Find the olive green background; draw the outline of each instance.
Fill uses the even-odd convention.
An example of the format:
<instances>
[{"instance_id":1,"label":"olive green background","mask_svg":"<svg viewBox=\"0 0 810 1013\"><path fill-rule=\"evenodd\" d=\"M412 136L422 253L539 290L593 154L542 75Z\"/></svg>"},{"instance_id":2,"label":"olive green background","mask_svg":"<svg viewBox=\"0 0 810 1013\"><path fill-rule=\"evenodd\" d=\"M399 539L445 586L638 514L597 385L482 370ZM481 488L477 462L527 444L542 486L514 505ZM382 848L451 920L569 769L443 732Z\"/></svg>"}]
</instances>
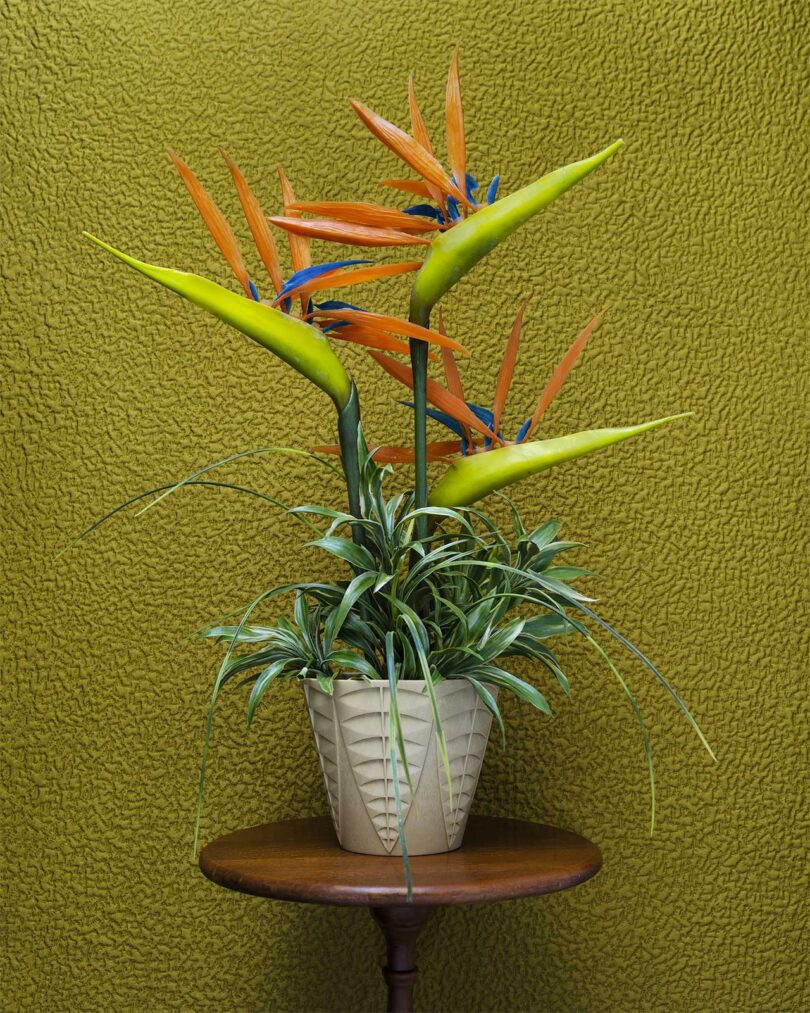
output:
<instances>
[{"instance_id":1,"label":"olive green background","mask_svg":"<svg viewBox=\"0 0 810 1013\"><path fill-rule=\"evenodd\" d=\"M653 656L691 705L720 757L714 767L664 694L629 659L624 667L653 728L659 776L659 828L650 840L644 759L629 707L609 674L579 650L564 654L575 692L551 721L507 703L509 751L492 742L476 810L552 822L581 831L602 845L606 868L593 882L562 896L437 914L421 940L422 1010L686 1011L799 1010L810 1004L801 939L806 923L806 492L807 98L807 9L803 3L715 2L335 2L158 3L153 0L85 0L68 4L3 2L3 333L6 664L3 679L3 1010L375 1010L382 1004L378 931L364 912L297 906L231 895L204 880L189 857L201 725L218 652L183 641L196 626L276 582L328 573L294 521L246 496L191 489L140 519L129 512L59 560L54 551L91 519L130 495L236 451L273 443L306 447L331 439L334 419L327 399L257 346L125 269L79 238L82 227L152 261L228 278L163 151L170 144L192 163L235 223L238 209L215 145L237 158L270 213L277 208L276 165L282 161L302 198L374 198L378 178L405 173L349 112L349 95L404 123L410 69L439 146L445 74L454 41L461 41L471 169L485 179L500 169L505 193L622 135L625 150L515 237L446 298L448 327L476 353L463 373L472 397L488 400L518 299L533 294L507 425L524 419L549 371L592 313L609 302L614 308L546 421L549 435L694 409L696 418L524 484L517 497L529 520L562 517L568 536L588 542L577 558L603 575L593 586L603 613ZM300 692L290 684L272 694L249 734L239 693L225 699L217 725L203 837L261 821L326 812ZM265 457L221 473L290 500L339 502L340 487L311 464ZM410 420L394 384L356 349L340 349L359 383L370 439L405 440ZM365 305L403 312L406 280L364 293Z\"/></svg>"}]
</instances>

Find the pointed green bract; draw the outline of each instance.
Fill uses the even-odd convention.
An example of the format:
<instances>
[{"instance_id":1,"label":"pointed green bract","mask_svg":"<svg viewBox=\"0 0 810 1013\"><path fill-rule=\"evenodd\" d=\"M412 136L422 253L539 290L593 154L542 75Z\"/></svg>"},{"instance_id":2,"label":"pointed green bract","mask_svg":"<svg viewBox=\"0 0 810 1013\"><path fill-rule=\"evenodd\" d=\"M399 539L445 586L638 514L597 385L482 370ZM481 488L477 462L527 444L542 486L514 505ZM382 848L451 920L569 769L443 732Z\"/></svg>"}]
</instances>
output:
<instances>
[{"instance_id":1,"label":"pointed green bract","mask_svg":"<svg viewBox=\"0 0 810 1013\"><path fill-rule=\"evenodd\" d=\"M446 292L480 260L529 219L602 164L623 145L622 139L589 158L558 169L516 192L500 199L493 204L479 210L433 240L426 259L416 278L411 297L412 314L430 310Z\"/></svg>"},{"instance_id":2,"label":"pointed green bract","mask_svg":"<svg viewBox=\"0 0 810 1013\"><path fill-rule=\"evenodd\" d=\"M552 467L603 449L677 419L686 417L693 413L683 413L628 427L590 430L553 439L512 445L458 459L433 488L429 498L431 506L445 507L466 506L499 489Z\"/></svg>"},{"instance_id":3,"label":"pointed green bract","mask_svg":"<svg viewBox=\"0 0 810 1013\"><path fill-rule=\"evenodd\" d=\"M352 380L320 331L305 322L273 308L248 299L197 275L144 263L123 253L84 231L86 237L142 274L184 297L196 305L206 310L268 349L314 383L331 397L340 412L348 403Z\"/></svg>"}]
</instances>

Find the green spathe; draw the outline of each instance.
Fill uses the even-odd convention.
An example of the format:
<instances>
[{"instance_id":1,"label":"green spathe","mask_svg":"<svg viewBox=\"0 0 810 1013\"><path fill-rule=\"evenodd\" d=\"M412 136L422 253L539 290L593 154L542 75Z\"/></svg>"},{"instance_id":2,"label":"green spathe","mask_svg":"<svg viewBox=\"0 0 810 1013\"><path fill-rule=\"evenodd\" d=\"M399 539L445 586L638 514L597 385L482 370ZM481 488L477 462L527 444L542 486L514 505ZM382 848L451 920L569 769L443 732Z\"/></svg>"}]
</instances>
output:
<instances>
[{"instance_id":1,"label":"green spathe","mask_svg":"<svg viewBox=\"0 0 810 1013\"><path fill-rule=\"evenodd\" d=\"M432 490L429 497L430 506L451 507L466 506L499 489L557 465L603 449L674 420L686 417L693 413L683 413L628 427L590 430L553 439L512 445L461 458L455 462Z\"/></svg>"},{"instance_id":2,"label":"green spathe","mask_svg":"<svg viewBox=\"0 0 810 1013\"><path fill-rule=\"evenodd\" d=\"M482 208L433 240L425 261L416 278L411 297L412 318L421 322L443 295L481 259L529 219L601 165L625 143L622 139L587 159L559 168L520 190L502 198L490 206Z\"/></svg>"},{"instance_id":3,"label":"green spathe","mask_svg":"<svg viewBox=\"0 0 810 1013\"><path fill-rule=\"evenodd\" d=\"M130 257L84 231L86 237L147 277L170 289L229 324L268 349L314 383L331 397L339 412L348 404L351 390L351 378L320 331L305 322L266 305L250 300L206 279L194 274L147 264Z\"/></svg>"}]
</instances>

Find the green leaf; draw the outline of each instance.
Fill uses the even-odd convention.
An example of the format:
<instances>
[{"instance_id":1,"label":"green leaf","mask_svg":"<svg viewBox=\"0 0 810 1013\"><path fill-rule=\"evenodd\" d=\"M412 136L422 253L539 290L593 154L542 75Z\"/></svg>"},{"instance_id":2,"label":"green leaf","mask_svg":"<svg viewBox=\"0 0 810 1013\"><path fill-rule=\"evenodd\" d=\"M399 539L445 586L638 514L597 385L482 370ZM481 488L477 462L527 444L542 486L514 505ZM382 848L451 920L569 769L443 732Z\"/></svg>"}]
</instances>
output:
<instances>
[{"instance_id":1,"label":"green leaf","mask_svg":"<svg viewBox=\"0 0 810 1013\"><path fill-rule=\"evenodd\" d=\"M621 686L630 703L641 730L650 784L651 812L650 835L654 833L656 810L656 791L652 749L649 734L640 709L634 696L619 671L603 648L590 635L587 640L603 658Z\"/></svg>"},{"instance_id":2,"label":"green leaf","mask_svg":"<svg viewBox=\"0 0 810 1013\"><path fill-rule=\"evenodd\" d=\"M389 745L399 840L406 882L406 903L413 903L413 884L405 834L399 777L397 749L405 767L406 778L413 799L415 795L406 756L404 739L397 701L397 684L394 660L393 631L386 633L385 650L389 690Z\"/></svg>"},{"instance_id":3,"label":"green leaf","mask_svg":"<svg viewBox=\"0 0 810 1013\"><path fill-rule=\"evenodd\" d=\"M273 663L261 673L254 685L248 700L247 711L247 726L251 727L257 706L270 684L281 674L288 663L285 659Z\"/></svg>"},{"instance_id":4,"label":"green leaf","mask_svg":"<svg viewBox=\"0 0 810 1013\"><path fill-rule=\"evenodd\" d=\"M548 716L552 715L551 709L545 698L537 689L518 677L495 666L487 665L477 670L479 677L482 681L488 681L504 687L521 699L527 702Z\"/></svg>"},{"instance_id":5,"label":"green leaf","mask_svg":"<svg viewBox=\"0 0 810 1013\"><path fill-rule=\"evenodd\" d=\"M271 446L240 452L205 466L201 468L169 487L164 487L164 491L139 511L138 515L146 512L154 507L168 496L188 485L194 483L200 476L229 463L249 457L268 453L301 456L320 460L310 453L293 448ZM285 504L278 501L274 501L281 509L288 510ZM317 530L310 522L309 526Z\"/></svg>"},{"instance_id":6,"label":"green leaf","mask_svg":"<svg viewBox=\"0 0 810 1013\"><path fill-rule=\"evenodd\" d=\"M543 576L547 578L551 578L555 580L565 582L589 576L596 576L595 572L585 568L571 566L555 566L543 570Z\"/></svg>"},{"instance_id":7,"label":"green leaf","mask_svg":"<svg viewBox=\"0 0 810 1013\"><path fill-rule=\"evenodd\" d=\"M319 548L347 562L355 568L363 571L376 570L375 561L367 549L341 537L333 536L329 536L307 543L308 546Z\"/></svg>"},{"instance_id":8,"label":"green leaf","mask_svg":"<svg viewBox=\"0 0 810 1013\"><path fill-rule=\"evenodd\" d=\"M502 747L506 748L506 734L503 719L493 694L480 682L471 676L464 676L473 687L476 692L493 715L497 722L500 730Z\"/></svg>"},{"instance_id":9,"label":"green leaf","mask_svg":"<svg viewBox=\"0 0 810 1013\"><path fill-rule=\"evenodd\" d=\"M552 519L546 522L527 535L526 539L534 544L536 548L542 549L554 540L562 527L561 522Z\"/></svg>"},{"instance_id":10,"label":"green leaf","mask_svg":"<svg viewBox=\"0 0 810 1013\"><path fill-rule=\"evenodd\" d=\"M713 760L717 763L717 758L697 722L679 695L668 681L642 652L634 645L594 612L578 601L575 606L598 623L620 643L642 662L673 699L693 729L702 744Z\"/></svg>"},{"instance_id":11,"label":"green leaf","mask_svg":"<svg viewBox=\"0 0 810 1013\"><path fill-rule=\"evenodd\" d=\"M453 806L452 787L452 778L445 737L441 721L433 674L430 669L427 656L428 642L428 637L423 625L413 614L410 609L402 611L402 618L411 633L415 654L421 670L422 676L425 681L434 719L435 733L437 744L447 778L449 802L451 810Z\"/></svg>"},{"instance_id":12,"label":"green leaf","mask_svg":"<svg viewBox=\"0 0 810 1013\"><path fill-rule=\"evenodd\" d=\"M544 639L569 633L574 627L566 619L558 615L543 615L527 619L524 626L524 632L534 638L539 639Z\"/></svg>"},{"instance_id":13,"label":"green leaf","mask_svg":"<svg viewBox=\"0 0 810 1013\"><path fill-rule=\"evenodd\" d=\"M375 571L360 573L350 582L338 607L327 619L324 630L324 640L328 650L332 644L338 636L345 620L350 611L359 598L376 582L378 575Z\"/></svg>"},{"instance_id":14,"label":"green leaf","mask_svg":"<svg viewBox=\"0 0 810 1013\"><path fill-rule=\"evenodd\" d=\"M151 489L132 497L115 507L82 531L54 554L57 558L67 551L121 511L134 504L156 494L171 492L180 487L175 484L170 484ZM281 508L286 509L283 503L268 495L252 489L232 484L207 480L203 481L186 480L182 485L189 486L198 486L220 488L224 488L250 495L269 502Z\"/></svg>"},{"instance_id":15,"label":"green leaf","mask_svg":"<svg viewBox=\"0 0 810 1013\"><path fill-rule=\"evenodd\" d=\"M333 664L342 669L347 669L358 672L371 681L379 679L379 674L374 666L361 656L351 651L345 650L330 652L325 659L327 663Z\"/></svg>"}]
</instances>

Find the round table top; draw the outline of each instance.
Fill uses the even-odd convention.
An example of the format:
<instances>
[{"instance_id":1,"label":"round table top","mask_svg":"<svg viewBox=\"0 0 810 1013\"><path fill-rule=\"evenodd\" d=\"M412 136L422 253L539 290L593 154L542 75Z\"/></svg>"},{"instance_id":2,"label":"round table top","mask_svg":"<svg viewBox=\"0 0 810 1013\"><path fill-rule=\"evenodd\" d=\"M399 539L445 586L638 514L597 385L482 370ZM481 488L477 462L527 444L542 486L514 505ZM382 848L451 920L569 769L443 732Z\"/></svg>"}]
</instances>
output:
<instances>
[{"instance_id":1,"label":"round table top","mask_svg":"<svg viewBox=\"0 0 810 1013\"><path fill-rule=\"evenodd\" d=\"M200 867L207 878L224 887L251 895L301 902L371 907L406 904L406 890L402 860L398 857L360 855L340 848L329 816L263 824L226 835L207 845L200 854ZM507 900L555 892L577 885L598 873L603 860L597 846L573 832L519 820L472 815L469 820L462 847L454 852L410 858L415 905L443 905Z\"/></svg>"}]
</instances>

